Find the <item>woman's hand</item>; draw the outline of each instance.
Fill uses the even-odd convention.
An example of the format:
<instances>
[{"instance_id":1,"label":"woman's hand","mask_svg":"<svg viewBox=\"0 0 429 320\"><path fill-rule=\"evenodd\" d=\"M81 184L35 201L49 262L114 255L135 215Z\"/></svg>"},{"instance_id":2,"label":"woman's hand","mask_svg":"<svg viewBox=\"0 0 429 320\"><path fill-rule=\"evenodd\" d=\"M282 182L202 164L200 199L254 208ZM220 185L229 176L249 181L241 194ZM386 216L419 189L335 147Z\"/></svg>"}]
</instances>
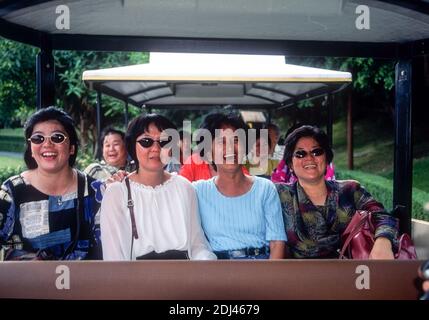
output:
<instances>
[{"instance_id":1,"label":"woman's hand","mask_svg":"<svg viewBox=\"0 0 429 320\"><path fill-rule=\"evenodd\" d=\"M285 256L285 242L283 241L277 241L272 240L274 241L270 241L270 259L283 259Z\"/></svg>"},{"instance_id":2,"label":"woman's hand","mask_svg":"<svg viewBox=\"0 0 429 320\"><path fill-rule=\"evenodd\" d=\"M116 181L121 182L129 173L123 170L120 170L118 171L105 181L106 185L106 186Z\"/></svg>"},{"instance_id":3,"label":"woman's hand","mask_svg":"<svg viewBox=\"0 0 429 320\"><path fill-rule=\"evenodd\" d=\"M380 237L375 240L374 245L370 253L369 258L370 259L384 259L393 260L394 258L391 241L389 239L382 237Z\"/></svg>"},{"instance_id":4,"label":"woman's hand","mask_svg":"<svg viewBox=\"0 0 429 320\"><path fill-rule=\"evenodd\" d=\"M418 272L419 276L424 280L422 287L424 291L429 293L429 260L428 260L425 262L419 267Z\"/></svg>"}]
</instances>

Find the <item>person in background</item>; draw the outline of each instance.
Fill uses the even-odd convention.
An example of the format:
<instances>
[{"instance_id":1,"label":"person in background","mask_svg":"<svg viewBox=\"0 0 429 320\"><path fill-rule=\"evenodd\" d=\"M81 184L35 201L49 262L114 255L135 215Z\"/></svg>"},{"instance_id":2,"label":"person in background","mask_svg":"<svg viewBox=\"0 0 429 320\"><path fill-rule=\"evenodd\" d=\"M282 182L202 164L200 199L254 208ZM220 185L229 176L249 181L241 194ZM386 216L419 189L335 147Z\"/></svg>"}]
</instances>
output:
<instances>
[{"instance_id":1,"label":"person in background","mask_svg":"<svg viewBox=\"0 0 429 320\"><path fill-rule=\"evenodd\" d=\"M268 134L271 141L271 144L269 150L269 154L270 158L273 158L274 157L274 153L280 137L281 132L279 127L275 124L273 123L269 123L268 125L267 123L266 129L268 129Z\"/></svg>"},{"instance_id":2,"label":"person in background","mask_svg":"<svg viewBox=\"0 0 429 320\"><path fill-rule=\"evenodd\" d=\"M286 236L284 230L279 197L272 182L266 179L255 176L246 175L243 171L243 159L246 153L246 133L247 127L243 121L236 117L224 115L217 117L210 132L213 141L210 151L215 162L217 175L207 180L200 180L193 183L197 193L199 207L203 229L213 250L219 259L280 259L284 257L284 252ZM235 134L241 129L244 136L240 137ZM216 133L215 128L220 129Z\"/></svg>"},{"instance_id":3,"label":"person in background","mask_svg":"<svg viewBox=\"0 0 429 320\"><path fill-rule=\"evenodd\" d=\"M170 153L171 158L169 162L167 164L164 169L168 172L172 173L173 172L179 173L182 166L184 162L184 154L185 150L189 150L187 152L191 152L191 146L190 135L189 133L185 133L183 130L179 130L179 140L180 138L178 145L180 154L179 159L174 158L174 157L171 152L171 155Z\"/></svg>"},{"instance_id":4,"label":"person in background","mask_svg":"<svg viewBox=\"0 0 429 320\"><path fill-rule=\"evenodd\" d=\"M100 232L96 217L100 205L96 198L96 191L93 187L94 179L73 168L78 152L78 139L72 118L65 112L54 107L49 107L38 111L29 118L24 128L26 143L24 158L28 170L6 180L0 190L0 244L6 249L5 260L63 260L100 259L101 255Z\"/></svg>"},{"instance_id":5,"label":"person in background","mask_svg":"<svg viewBox=\"0 0 429 320\"><path fill-rule=\"evenodd\" d=\"M123 170L129 172L133 171L135 166L133 164L129 159L125 144L125 135L122 131L109 127L104 130L103 131L101 136L103 160L101 163L91 163L84 171L85 173L97 180L104 181L119 170Z\"/></svg>"},{"instance_id":6,"label":"person in background","mask_svg":"<svg viewBox=\"0 0 429 320\"><path fill-rule=\"evenodd\" d=\"M191 156L186 159L180 170L179 174L187 179L191 182L201 180L206 180L211 178L217 175L217 166L211 158L211 152L206 150L202 150L199 152L193 152ZM221 113L216 113L207 115L201 124L199 129L204 129L210 132L214 132L216 129L220 129L219 126L220 124L227 116ZM201 136L199 142L197 143L197 147L203 143L204 143L204 138L205 137ZM245 174L249 174L247 170L243 165L242 168ZM207 145L211 145L211 141L210 143Z\"/></svg>"},{"instance_id":7,"label":"person in background","mask_svg":"<svg viewBox=\"0 0 429 320\"><path fill-rule=\"evenodd\" d=\"M101 207L101 236L103 243L103 260L167 259L217 259L211 251L200 225L196 194L190 182L175 173L170 173L164 170L165 163L170 156L170 150L168 146L173 139L164 130L177 128L166 117L155 114L137 116L129 125L126 136L126 144L128 152L137 165L137 169L126 177L123 181L110 183L105 192Z\"/></svg>"},{"instance_id":8,"label":"person in background","mask_svg":"<svg viewBox=\"0 0 429 320\"><path fill-rule=\"evenodd\" d=\"M256 130L256 140L248 156L248 160L245 165L245 166L251 175L259 176L265 178L270 179L273 171L277 166L279 161L274 159L270 158L268 153L272 145L271 139L268 135L264 136L261 132L261 130Z\"/></svg>"},{"instance_id":9,"label":"person in background","mask_svg":"<svg viewBox=\"0 0 429 320\"><path fill-rule=\"evenodd\" d=\"M289 257L298 258L338 258L338 252L341 246L341 236L357 210L363 210L370 211L375 220L375 242L370 254L369 259L393 259L397 246L398 220L389 213L385 211L383 205L375 200L358 182L353 180L335 181L326 181L325 176L327 163L332 162L333 154L326 134L318 128L313 126L303 126L290 133L285 142L285 161L298 180L292 184L280 183L276 185L281 200L288 242Z\"/></svg>"}]
</instances>

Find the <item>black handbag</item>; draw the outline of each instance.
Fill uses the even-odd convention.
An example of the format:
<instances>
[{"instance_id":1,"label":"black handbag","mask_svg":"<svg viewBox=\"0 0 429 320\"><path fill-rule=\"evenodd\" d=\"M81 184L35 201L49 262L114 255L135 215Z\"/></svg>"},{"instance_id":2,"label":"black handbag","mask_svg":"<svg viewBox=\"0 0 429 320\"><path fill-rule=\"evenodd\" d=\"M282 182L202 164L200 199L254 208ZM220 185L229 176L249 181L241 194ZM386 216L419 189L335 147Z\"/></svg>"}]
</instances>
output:
<instances>
[{"instance_id":1,"label":"black handbag","mask_svg":"<svg viewBox=\"0 0 429 320\"><path fill-rule=\"evenodd\" d=\"M138 257L135 259L140 260L189 260L188 254L187 251L173 250L169 250L164 252L158 253L154 251Z\"/></svg>"}]
</instances>

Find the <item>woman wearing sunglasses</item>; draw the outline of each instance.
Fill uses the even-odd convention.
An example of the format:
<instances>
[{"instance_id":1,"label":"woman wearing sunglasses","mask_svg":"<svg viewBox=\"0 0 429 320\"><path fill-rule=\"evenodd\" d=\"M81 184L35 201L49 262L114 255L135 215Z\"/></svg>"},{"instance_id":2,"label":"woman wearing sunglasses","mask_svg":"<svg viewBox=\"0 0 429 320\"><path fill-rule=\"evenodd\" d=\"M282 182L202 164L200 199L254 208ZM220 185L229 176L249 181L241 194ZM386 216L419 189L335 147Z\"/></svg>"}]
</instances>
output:
<instances>
[{"instance_id":1,"label":"woman wearing sunglasses","mask_svg":"<svg viewBox=\"0 0 429 320\"><path fill-rule=\"evenodd\" d=\"M287 246L289 252L288 256L294 258L337 258L341 243L341 235L347 226L356 210L364 210L371 211L376 219L375 243L370 254L370 259L394 259L393 251L395 246L397 233L397 219L385 211L383 205L375 200L357 181L329 181L325 179L326 169L326 164L332 162L333 154L326 134L318 128L313 126L303 126L290 133L285 142L285 161L298 180L292 184L276 184L282 204L283 213L288 241Z\"/></svg>"},{"instance_id":2,"label":"woman wearing sunglasses","mask_svg":"<svg viewBox=\"0 0 429 320\"><path fill-rule=\"evenodd\" d=\"M283 153L283 159L279 162L277 166L272 172L271 177L271 181L275 183L285 183L292 184L296 182L297 180L296 176L292 173L285 161L285 152ZM333 163L328 163L327 165L325 177L326 180L335 180L335 171ZM285 139L289 136L289 134L302 125L294 125L290 128L289 128L286 134Z\"/></svg>"},{"instance_id":3,"label":"woman wearing sunglasses","mask_svg":"<svg viewBox=\"0 0 429 320\"><path fill-rule=\"evenodd\" d=\"M162 259L217 259L211 251L200 225L196 194L190 182L174 173L170 173L164 170L164 166L169 160L170 148L175 145L166 130L177 129L167 118L154 114L137 116L129 125L126 135L126 142L128 153L135 162L137 169L126 177L123 181L111 183L105 192L101 207L101 236L103 243L103 259L109 260Z\"/></svg>"},{"instance_id":4,"label":"woman wearing sunglasses","mask_svg":"<svg viewBox=\"0 0 429 320\"><path fill-rule=\"evenodd\" d=\"M71 117L63 111L53 107L49 107L36 112L27 122L25 126L26 149L24 155L24 159L28 169L20 174L5 181L0 191L0 242L8 247L6 259L94 259L101 258L99 244L99 230L95 222L95 216L99 206L95 198L95 191L89 186L94 180L73 169L78 151L78 140L73 121Z\"/></svg>"}]
</instances>

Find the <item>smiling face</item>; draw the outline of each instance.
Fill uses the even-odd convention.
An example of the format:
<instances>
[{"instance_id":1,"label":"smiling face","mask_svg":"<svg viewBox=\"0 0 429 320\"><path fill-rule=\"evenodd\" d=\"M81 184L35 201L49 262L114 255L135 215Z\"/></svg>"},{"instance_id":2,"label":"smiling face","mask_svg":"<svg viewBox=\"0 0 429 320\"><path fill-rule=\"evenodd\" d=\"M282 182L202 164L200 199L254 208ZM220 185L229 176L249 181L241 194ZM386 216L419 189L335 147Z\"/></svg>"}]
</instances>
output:
<instances>
[{"instance_id":1,"label":"smiling face","mask_svg":"<svg viewBox=\"0 0 429 320\"><path fill-rule=\"evenodd\" d=\"M69 159L70 155L74 154L75 150L74 146L70 146L70 140L63 126L57 120L51 120L43 122L37 123L34 127L31 135L39 134L43 136L50 136L55 133L63 133L67 138L60 144L53 143L49 138L45 138L44 142L40 144L31 143L31 150L32 156L36 162L39 170L43 170L47 172L55 173L69 167Z\"/></svg>"},{"instance_id":2,"label":"smiling face","mask_svg":"<svg viewBox=\"0 0 429 320\"><path fill-rule=\"evenodd\" d=\"M127 153L125 143L120 135L115 133L112 133L105 136L103 143L103 157L106 163L117 168L125 166L127 157Z\"/></svg>"},{"instance_id":3,"label":"smiling face","mask_svg":"<svg viewBox=\"0 0 429 320\"><path fill-rule=\"evenodd\" d=\"M219 131L219 135L215 137L212 144L213 156L215 164L217 165L218 171L234 171L241 170L241 165L244 154L244 148L237 134L234 134L235 129L231 126L226 125L221 127Z\"/></svg>"},{"instance_id":4,"label":"smiling face","mask_svg":"<svg viewBox=\"0 0 429 320\"><path fill-rule=\"evenodd\" d=\"M148 172L158 171L162 171L169 158L169 148L161 148L158 142L154 142L150 147L144 148L140 143L136 142L136 155L139 163L139 171ZM167 140L168 135L161 133L155 125L156 124L151 123L148 127L148 131L146 131L142 134L137 137L136 141L138 141L144 138L150 138L154 140Z\"/></svg>"},{"instance_id":5,"label":"smiling face","mask_svg":"<svg viewBox=\"0 0 429 320\"><path fill-rule=\"evenodd\" d=\"M326 167L326 157L325 153L317 156L311 154L311 151L316 149L320 147L317 141L311 137L303 137L297 141L294 151L294 155L298 151L305 151L306 155L302 158L299 158L295 156L292 157L292 169L299 180L305 182L310 183L319 182L321 178L323 181Z\"/></svg>"}]
</instances>

